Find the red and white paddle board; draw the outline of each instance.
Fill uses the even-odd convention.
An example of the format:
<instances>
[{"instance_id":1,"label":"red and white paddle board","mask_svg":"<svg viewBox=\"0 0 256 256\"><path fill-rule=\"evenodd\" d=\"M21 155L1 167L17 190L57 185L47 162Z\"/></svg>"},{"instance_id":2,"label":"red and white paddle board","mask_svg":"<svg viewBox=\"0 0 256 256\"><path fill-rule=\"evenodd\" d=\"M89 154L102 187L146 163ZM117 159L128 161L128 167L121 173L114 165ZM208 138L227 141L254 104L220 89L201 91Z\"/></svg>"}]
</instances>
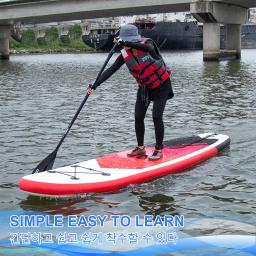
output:
<instances>
[{"instance_id":1,"label":"red and white paddle board","mask_svg":"<svg viewBox=\"0 0 256 256\"><path fill-rule=\"evenodd\" d=\"M131 149L120 152L110 154L94 159L44 172L27 175L20 179L19 184L20 189L29 193L44 196L69 196L82 193L97 192L105 192L119 189L130 184L134 184L141 183L152 180L165 175L177 173L196 165L203 161L216 155L220 151L229 145L231 139L227 136L222 134L207 133L193 136L170 140L164 142L163 157L159 160L151 161L146 158L140 159L133 157L127 157L127 153ZM153 145L145 148L149 156L154 150Z\"/></svg>"}]
</instances>

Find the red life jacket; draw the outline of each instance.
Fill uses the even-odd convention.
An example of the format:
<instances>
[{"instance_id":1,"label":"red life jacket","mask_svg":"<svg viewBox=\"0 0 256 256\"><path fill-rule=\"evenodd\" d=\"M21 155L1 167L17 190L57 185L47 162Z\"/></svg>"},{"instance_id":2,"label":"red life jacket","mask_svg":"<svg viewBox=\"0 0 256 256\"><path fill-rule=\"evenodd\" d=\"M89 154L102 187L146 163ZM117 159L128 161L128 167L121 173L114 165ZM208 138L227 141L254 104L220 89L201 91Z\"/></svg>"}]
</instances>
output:
<instances>
[{"instance_id":1,"label":"red life jacket","mask_svg":"<svg viewBox=\"0 0 256 256\"><path fill-rule=\"evenodd\" d=\"M159 60L154 59L149 53L139 50L131 49L127 50L123 49L121 51L123 58L130 72L137 81L140 86L145 86L148 88L153 89L161 85L164 81L170 77L170 70L166 66L161 55L160 54L159 50L155 44L152 40L147 38L143 38L139 43L145 44L149 39L153 42L156 52L160 58Z\"/></svg>"}]
</instances>

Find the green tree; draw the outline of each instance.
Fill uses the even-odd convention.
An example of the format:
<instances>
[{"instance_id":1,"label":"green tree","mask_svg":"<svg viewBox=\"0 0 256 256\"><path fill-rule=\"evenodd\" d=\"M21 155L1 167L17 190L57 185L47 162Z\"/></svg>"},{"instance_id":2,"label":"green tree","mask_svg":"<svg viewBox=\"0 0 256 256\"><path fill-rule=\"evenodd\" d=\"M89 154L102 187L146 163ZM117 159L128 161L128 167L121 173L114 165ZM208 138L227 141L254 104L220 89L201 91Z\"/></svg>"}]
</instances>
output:
<instances>
[{"instance_id":1,"label":"green tree","mask_svg":"<svg viewBox=\"0 0 256 256\"><path fill-rule=\"evenodd\" d=\"M34 31L31 29L27 29L22 32L21 41L21 45L24 47L35 47L36 45L36 37Z\"/></svg>"},{"instance_id":2,"label":"green tree","mask_svg":"<svg viewBox=\"0 0 256 256\"><path fill-rule=\"evenodd\" d=\"M11 37L10 36L9 45L10 49L14 49L19 47L20 46L20 42L18 42Z\"/></svg>"},{"instance_id":3,"label":"green tree","mask_svg":"<svg viewBox=\"0 0 256 256\"><path fill-rule=\"evenodd\" d=\"M81 37L82 33L82 29L80 25L78 24L74 24L76 25L70 26L69 31L69 32L71 39L79 39Z\"/></svg>"},{"instance_id":4,"label":"green tree","mask_svg":"<svg viewBox=\"0 0 256 256\"><path fill-rule=\"evenodd\" d=\"M39 47L45 47L47 44L45 38L46 37L39 37L41 38L37 38L37 43Z\"/></svg>"},{"instance_id":5,"label":"green tree","mask_svg":"<svg viewBox=\"0 0 256 256\"><path fill-rule=\"evenodd\" d=\"M46 41L46 42L53 43L51 42L56 42L58 40L59 36L58 29L56 27L52 27L48 29L47 30L45 35Z\"/></svg>"}]
</instances>

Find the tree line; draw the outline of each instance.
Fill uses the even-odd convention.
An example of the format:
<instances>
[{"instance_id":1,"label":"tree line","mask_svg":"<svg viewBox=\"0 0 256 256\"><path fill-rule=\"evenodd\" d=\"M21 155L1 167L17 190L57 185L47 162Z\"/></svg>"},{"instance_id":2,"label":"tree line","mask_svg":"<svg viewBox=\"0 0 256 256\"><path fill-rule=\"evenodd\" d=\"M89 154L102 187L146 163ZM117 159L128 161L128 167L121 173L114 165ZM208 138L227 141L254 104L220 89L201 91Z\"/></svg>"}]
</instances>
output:
<instances>
[{"instance_id":1,"label":"tree line","mask_svg":"<svg viewBox=\"0 0 256 256\"><path fill-rule=\"evenodd\" d=\"M55 27L51 27L46 30L44 37L35 38L37 37L33 29L26 29L22 31L21 38L20 42L16 41L13 39L10 40L10 48L18 50L21 49L35 49L40 48L45 49L49 48L53 49L60 48L75 48L80 49L89 48L82 40L82 27L78 24L69 27L68 34L63 36L60 35L58 29Z\"/></svg>"}]
</instances>

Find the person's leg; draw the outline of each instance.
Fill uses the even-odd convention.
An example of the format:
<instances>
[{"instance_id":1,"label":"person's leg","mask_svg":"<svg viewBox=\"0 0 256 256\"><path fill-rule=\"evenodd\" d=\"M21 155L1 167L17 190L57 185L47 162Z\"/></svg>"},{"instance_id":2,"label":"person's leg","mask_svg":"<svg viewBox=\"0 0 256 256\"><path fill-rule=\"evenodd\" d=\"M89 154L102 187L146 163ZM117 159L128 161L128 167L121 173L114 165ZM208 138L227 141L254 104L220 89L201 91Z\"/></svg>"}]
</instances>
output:
<instances>
[{"instance_id":1,"label":"person's leg","mask_svg":"<svg viewBox=\"0 0 256 256\"><path fill-rule=\"evenodd\" d=\"M140 95L137 95L137 98L135 106L135 129L138 146L144 146L144 140L145 128L144 121L148 106L145 105L145 102L142 101Z\"/></svg>"},{"instance_id":2,"label":"person's leg","mask_svg":"<svg viewBox=\"0 0 256 256\"><path fill-rule=\"evenodd\" d=\"M163 115L164 110L166 105L167 99L168 98L159 98L161 99L156 99L154 102L152 114L153 121L154 123L155 130L156 146L155 144L156 149L162 149L163 147L164 130Z\"/></svg>"},{"instance_id":3,"label":"person's leg","mask_svg":"<svg viewBox=\"0 0 256 256\"><path fill-rule=\"evenodd\" d=\"M143 157L146 156L146 152L144 146L144 140L145 128L144 121L148 106L145 105L145 102L142 101L140 96L140 92L138 90L137 97L135 107L135 129L137 141L137 147L127 154L129 156Z\"/></svg>"}]
</instances>

